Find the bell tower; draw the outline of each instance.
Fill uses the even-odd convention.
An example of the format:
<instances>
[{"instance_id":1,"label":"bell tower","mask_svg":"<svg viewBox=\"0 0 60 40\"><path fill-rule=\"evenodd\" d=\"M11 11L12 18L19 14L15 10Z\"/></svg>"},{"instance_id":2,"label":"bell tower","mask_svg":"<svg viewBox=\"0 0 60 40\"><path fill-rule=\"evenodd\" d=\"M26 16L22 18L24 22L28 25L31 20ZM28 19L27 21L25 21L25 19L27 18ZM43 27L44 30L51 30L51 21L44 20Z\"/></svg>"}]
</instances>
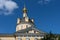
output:
<instances>
[{"instance_id":1,"label":"bell tower","mask_svg":"<svg viewBox=\"0 0 60 40\"><path fill-rule=\"evenodd\" d=\"M25 5L24 4L23 13L23 19L24 17L26 22L27 21L28 23L28 18L29 20L27 13L27 9Z\"/></svg>"},{"instance_id":2,"label":"bell tower","mask_svg":"<svg viewBox=\"0 0 60 40\"><path fill-rule=\"evenodd\" d=\"M27 14L27 9L25 5L24 4L23 13L23 17L21 18L17 18L17 22L16 31L22 30L32 26L34 22L34 20L33 19L29 19L28 15Z\"/></svg>"}]
</instances>

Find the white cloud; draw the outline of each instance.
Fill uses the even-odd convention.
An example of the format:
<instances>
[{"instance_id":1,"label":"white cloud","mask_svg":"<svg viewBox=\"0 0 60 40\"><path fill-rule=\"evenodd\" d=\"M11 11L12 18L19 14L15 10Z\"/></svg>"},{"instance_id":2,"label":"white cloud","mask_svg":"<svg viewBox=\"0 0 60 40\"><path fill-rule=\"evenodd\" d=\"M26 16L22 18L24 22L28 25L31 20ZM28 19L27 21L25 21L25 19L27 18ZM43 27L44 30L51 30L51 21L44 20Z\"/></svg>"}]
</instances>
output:
<instances>
[{"instance_id":1,"label":"white cloud","mask_svg":"<svg viewBox=\"0 0 60 40\"><path fill-rule=\"evenodd\" d=\"M0 0L0 15L3 15L1 14L6 15L12 14L13 10L18 8L18 7L17 3L11 0Z\"/></svg>"},{"instance_id":2,"label":"white cloud","mask_svg":"<svg viewBox=\"0 0 60 40\"><path fill-rule=\"evenodd\" d=\"M39 0L38 3L42 5L45 4L47 4L52 1L50 0Z\"/></svg>"},{"instance_id":3,"label":"white cloud","mask_svg":"<svg viewBox=\"0 0 60 40\"><path fill-rule=\"evenodd\" d=\"M18 8L18 7L16 3L11 1L7 1L5 4L6 9L11 10L15 9L13 8Z\"/></svg>"}]
</instances>

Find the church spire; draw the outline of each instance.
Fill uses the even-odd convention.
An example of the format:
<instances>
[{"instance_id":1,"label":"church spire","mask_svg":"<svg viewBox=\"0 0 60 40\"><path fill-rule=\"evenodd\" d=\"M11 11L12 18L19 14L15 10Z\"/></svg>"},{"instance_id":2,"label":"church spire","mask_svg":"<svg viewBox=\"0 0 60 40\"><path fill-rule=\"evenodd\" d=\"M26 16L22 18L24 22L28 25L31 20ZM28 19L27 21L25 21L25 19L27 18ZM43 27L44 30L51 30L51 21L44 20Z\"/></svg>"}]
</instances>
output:
<instances>
[{"instance_id":1,"label":"church spire","mask_svg":"<svg viewBox=\"0 0 60 40\"><path fill-rule=\"evenodd\" d=\"M23 17L27 17L27 9L25 5L24 4L23 13Z\"/></svg>"}]
</instances>

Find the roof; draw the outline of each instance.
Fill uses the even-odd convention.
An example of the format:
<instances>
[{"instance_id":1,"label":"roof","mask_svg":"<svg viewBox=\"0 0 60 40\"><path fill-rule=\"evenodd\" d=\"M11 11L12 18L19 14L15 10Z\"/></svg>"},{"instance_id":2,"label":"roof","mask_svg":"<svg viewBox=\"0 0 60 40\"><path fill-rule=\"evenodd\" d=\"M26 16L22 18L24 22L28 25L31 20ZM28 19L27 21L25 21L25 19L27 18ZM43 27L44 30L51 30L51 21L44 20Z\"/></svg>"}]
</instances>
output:
<instances>
[{"instance_id":1,"label":"roof","mask_svg":"<svg viewBox=\"0 0 60 40\"><path fill-rule=\"evenodd\" d=\"M22 18L20 18L20 24L23 23L33 24L35 23L30 20L32 19L28 19L29 21L30 22L26 22L24 17Z\"/></svg>"},{"instance_id":2,"label":"roof","mask_svg":"<svg viewBox=\"0 0 60 40\"><path fill-rule=\"evenodd\" d=\"M45 33L39 30L34 27L30 27L22 30L20 30L15 33L24 33L28 31L33 30L37 31L41 33Z\"/></svg>"},{"instance_id":3,"label":"roof","mask_svg":"<svg viewBox=\"0 0 60 40\"><path fill-rule=\"evenodd\" d=\"M34 34L30 33L29 34L27 33L20 33L22 34L18 33L14 35L19 36L31 36L35 37L36 36L41 37L45 35L43 34L38 34L32 33Z\"/></svg>"},{"instance_id":4,"label":"roof","mask_svg":"<svg viewBox=\"0 0 60 40\"><path fill-rule=\"evenodd\" d=\"M20 30L16 32L15 33L16 36L20 35L21 37L22 35L29 36L44 36L45 34L45 32L39 30L35 27L30 27L22 30ZM34 30L40 32L38 34L36 33L26 33L27 31L31 31L29 30Z\"/></svg>"},{"instance_id":5,"label":"roof","mask_svg":"<svg viewBox=\"0 0 60 40\"><path fill-rule=\"evenodd\" d=\"M16 35L12 34L4 33L0 33L0 37L14 37Z\"/></svg>"},{"instance_id":6,"label":"roof","mask_svg":"<svg viewBox=\"0 0 60 40\"><path fill-rule=\"evenodd\" d=\"M15 33L16 36L20 36L18 35L22 36L24 35L25 36L44 36L45 34L45 32L39 30L34 27L29 27L29 28L21 30L20 30L16 32ZM29 31L31 30L35 30L41 33L36 34L38 33L27 33L25 32Z\"/></svg>"}]
</instances>

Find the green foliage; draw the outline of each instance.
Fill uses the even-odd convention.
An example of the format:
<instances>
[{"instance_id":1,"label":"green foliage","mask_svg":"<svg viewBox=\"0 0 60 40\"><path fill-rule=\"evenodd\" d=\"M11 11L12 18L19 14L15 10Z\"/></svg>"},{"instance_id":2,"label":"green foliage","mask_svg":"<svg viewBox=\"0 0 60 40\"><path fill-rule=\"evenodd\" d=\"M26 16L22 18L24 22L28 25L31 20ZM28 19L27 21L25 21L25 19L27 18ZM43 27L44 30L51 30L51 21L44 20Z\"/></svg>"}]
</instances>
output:
<instances>
[{"instance_id":1,"label":"green foliage","mask_svg":"<svg viewBox=\"0 0 60 40\"><path fill-rule=\"evenodd\" d=\"M49 34L46 34L42 40L55 40L56 38L56 36L50 32Z\"/></svg>"},{"instance_id":2,"label":"green foliage","mask_svg":"<svg viewBox=\"0 0 60 40\"><path fill-rule=\"evenodd\" d=\"M59 34L58 40L60 40L60 36Z\"/></svg>"}]
</instances>

